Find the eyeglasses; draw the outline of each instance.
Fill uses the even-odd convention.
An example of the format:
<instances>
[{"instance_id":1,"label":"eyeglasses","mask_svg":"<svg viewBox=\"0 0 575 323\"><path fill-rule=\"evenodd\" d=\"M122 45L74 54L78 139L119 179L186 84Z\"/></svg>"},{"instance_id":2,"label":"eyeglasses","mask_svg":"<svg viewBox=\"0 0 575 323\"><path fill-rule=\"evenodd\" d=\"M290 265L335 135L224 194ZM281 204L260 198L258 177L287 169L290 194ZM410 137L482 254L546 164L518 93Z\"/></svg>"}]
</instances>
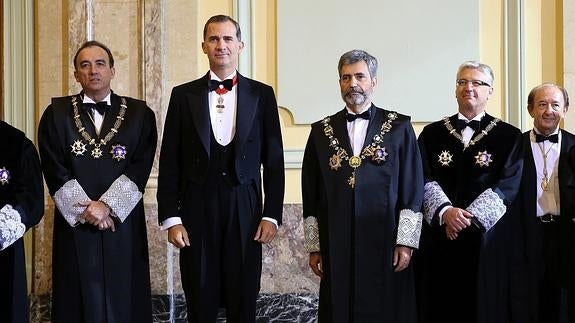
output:
<instances>
[{"instance_id":1,"label":"eyeglasses","mask_svg":"<svg viewBox=\"0 0 575 323\"><path fill-rule=\"evenodd\" d=\"M488 83L480 80L472 80L460 79L456 81L456 85L460 87L464 87L471 83L472 87L476 87L483 86L491 87L492 86Z\"/></svg>"}]
</instances>

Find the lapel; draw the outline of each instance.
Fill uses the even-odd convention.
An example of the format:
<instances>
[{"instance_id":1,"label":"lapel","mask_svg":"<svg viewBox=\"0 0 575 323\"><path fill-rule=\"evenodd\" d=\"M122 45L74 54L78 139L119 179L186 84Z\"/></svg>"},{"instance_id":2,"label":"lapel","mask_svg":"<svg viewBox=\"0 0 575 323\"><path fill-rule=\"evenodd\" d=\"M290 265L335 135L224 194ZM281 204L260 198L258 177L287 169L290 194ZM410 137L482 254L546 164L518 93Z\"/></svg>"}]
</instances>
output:
<instances>
[{"instance_id":1,"label":"lapel","mask_svg":"<svg viewBox=\"0 0 575 323\"><path fill-rule=\"evenodd\" d=\"M208 95L208 90L209 72L197 82L192 82L190 91L186 94L187 106L191 113L193 122L205 150L209 159L210 155L210 134L211 124L209 112Z\"/></svg>"},{"instance_id":2,"label":"lapel","mask_svg":"<svg viewBox=\"0 0 575 323\"><path fill-rule=\"evenodd\" d=\"M368 124L368 128L366 132L366 137L365 137L362 151L367 146L371 144L372 140L371 140L376 134L380 132L382 123L384 122L384 110L378 108L372 104L370 108L370 119Z\"/></svg>"},{"instance_id":3,"label":"lapel","mask_svg":"<svg viewBox=\"0 0 575 323\"><path fill-rule=\"evenodd\" d=\"M344 109L340 111L331 117L330 124L332 125L334 132L334 136L340 143L341 147L351 155L353 155L353 150L351 145L347 127L347 120L345 116L347 111L345 107Z\"/></svg>"},{"instance_id":4,"label":"lapel","mask_svg":"<svg viewBox=\"0 0 575 323\"><path fill-rule=\"evenodd\" d=\"M254 84L237 72L238 81L237 86L237 102L236 119L235 144L236 152L240 152L253 126L260 99L259 92L255 89Z\"/></svg>"},{"instance_id":5,"label":"lapel","mask_svg":"<svg viewBox=\"0 0 575 323\"><path fill-rule=\"evenodd\" d=\"M560 190L567 185L567 181L570 180L569 159L569 153L570 149L573 145L572 139L567 132L560 128L561 134L561 145L559 157L558 170L558 176L560 193L565 190Z\"/></svg>"},{"instance_id":6,"label":"lapel","mask_svg":"<svg viewBox=\"0 0 575 323\"><path fill-rule=\"evenodd\" d=\"M531 131L530 130L522 134L522 144L525 157L524 158L524 169L523 174L524 178L522 180L527 188L528 192L528 201L533 200L534 202L536 197L537 191L536 186L537 180L536 169L533 152L531 145L530 135Z\"/></svg>"},{"instance_id":7,"label":"lapel","mask_svg":"<svg viewBox=\"0 0 575 323\"><path fill-rule=\"evenodd\" d=\"M92 118L89 111L84 111L82 107L83 103L83 97L85 93L81 92L76 95L76 100L78 107L78 111L82 125L86 130L87 133L93 138L98 138ZM70 107L70 112L73 119L73 108L74 107ZM80 133L77 134L82 137ZM76 126L73 127L76 128Z\"/></svg>"},{"instance_id":8,"label":"lapel","mask_svg":"<svg viewBox=\"0 0 575 323\"><path fill-rule=\"evenodd\" d=\"M105 114L103 119L99 138L103 138L109 133L113 126L119 113L120 107L120 97L112 92L110 97L111 105L109 111ZM95 129L94 132L95 135Z\"/></svg>"},{"instance_id":9,"label":"lapel","mask_svg":"<svg viewBox=\"0 0 575 323\"><path fill-rule=\"evenodd\" d=\"M495 118L486 113L485 114L480 120L480 130L485 130L487 127ZM482 131L475 131L472 136L471 139L475 139L478 135L482 133ZM455 115L456 120L458 116L459 115Z\"/></svg>"}]
</instances>

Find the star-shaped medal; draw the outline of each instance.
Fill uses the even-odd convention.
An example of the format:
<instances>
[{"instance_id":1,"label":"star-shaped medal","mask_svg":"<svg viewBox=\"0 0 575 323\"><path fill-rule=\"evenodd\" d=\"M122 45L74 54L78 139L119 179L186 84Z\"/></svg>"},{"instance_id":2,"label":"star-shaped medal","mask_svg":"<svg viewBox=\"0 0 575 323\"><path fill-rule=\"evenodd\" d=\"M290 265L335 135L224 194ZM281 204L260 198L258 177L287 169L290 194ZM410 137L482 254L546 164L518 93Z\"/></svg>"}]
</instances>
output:
<instances>
[{"instance_id":1,"label":"star-shaped medal","mask_svg":"<svg viewBox=\"0 0 575 323\"><path fill-rule=\"evenodd\" d=\"M442 151L441 154L438 155L439 159L439 163L441 163L441 166L449 166L449 165L452 161L453 155L448 151Z\"/></svg>"},{"instance_id":2,"label":"star-shaped medal","mask_svg":"<svg viewBox=\"0 0 575 323\"><path fill-rule=\"evenodd\" d=\"M5 167L1 167L3 168L0 168L0 184L3 185L8 184L11 177L10 178L10 173Z\"/></svg>"},{"instance_id":3,"label":"star-shaped medal","mask_svg":"<svg viewBox=\"0 0 575 323\"><path fill-rule=\"evenodd\" d=\"M117 160L118 162L126 157L127 151L126 147L118 144L119 145L114 145L112 146L112 150L109 152L112 154L112 158Z\"/></svg>"},{"instance_id":4,"label":"star-shaped medal","mask_svg":"<svg viewBox=\"0 0 575 323\"><path fill-rule=\"evenodd\" d=\"M102 155L102 151L99 147L95 147L91 152L92 157L96 159L100 158Z\"/></svg>"},{"instance_id":5,"label":"star-shaped medal","mask_svg":"<svg viewBox=\"0 0 575 323\"><path fill-rule=\"evenodd\" d=\"M378 145L373 149L372 154L372 160L378 163L386 161L387 159L388 154L385 147L381 147Z\"/></svg>"},{"instance_id":6,"label":"star-shaped medal","mask_svg":"<svg viewBox=\"0 0 575 323\"><path fill-rule=\"evenodd\" d=\"M86 145L80 140L76 140L71 146L71 152L77 156L83 155L83 154L86 150Z\"/></svg>"},{"instance_id":7,"label":"star-shaped medal","mask_svg":"<svg viewBox=\"0 0 575 323\"><path fill-rule=\"evenodd\" d=\"M486 150L482 152L480 150L478 153L474 158L476 159L476 164L479 164L480 167L484 167L482 166L488 167L491 162L493 161L491 158L491 156L493 155L489 154Z\"/></svg>"}]
</instances>

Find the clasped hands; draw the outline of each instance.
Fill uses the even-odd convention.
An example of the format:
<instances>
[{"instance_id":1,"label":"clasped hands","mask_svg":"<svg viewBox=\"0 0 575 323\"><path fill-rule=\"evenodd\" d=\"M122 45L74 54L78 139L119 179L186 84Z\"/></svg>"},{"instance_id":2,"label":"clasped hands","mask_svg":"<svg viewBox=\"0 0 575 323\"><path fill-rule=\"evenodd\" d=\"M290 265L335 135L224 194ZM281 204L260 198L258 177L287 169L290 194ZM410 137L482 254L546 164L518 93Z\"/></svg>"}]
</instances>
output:
<instances>
[{"instance_id":1,"label":"clasped hands","mask_svg":"<svg viewBox=\"0 0 575 323\"><path fill-rule=\"evenodd\" d=\"M442 219L446 226L445 228L447 237L450 240L455 240L458 236L459 232L468 227L472 224L471 219L473 215L467 211L463 209L454 207L450 207L443 213Z\"/></svg>"},{"instance_id":2,"label":"clasped hands","mask_svg":"<svg viewBox=\"0 0 575 323\"><path fill-rule=\"evenodd\" d=\"M79 202L79 205L86 207L80 217L87 223L91 224L97 228L102 231L109 229L113 232L115 232L115 225L114 220L111 215L111 210L109 206L103 202L99 201L86 201L84 202Z\"/></svg>"}]
</instances>

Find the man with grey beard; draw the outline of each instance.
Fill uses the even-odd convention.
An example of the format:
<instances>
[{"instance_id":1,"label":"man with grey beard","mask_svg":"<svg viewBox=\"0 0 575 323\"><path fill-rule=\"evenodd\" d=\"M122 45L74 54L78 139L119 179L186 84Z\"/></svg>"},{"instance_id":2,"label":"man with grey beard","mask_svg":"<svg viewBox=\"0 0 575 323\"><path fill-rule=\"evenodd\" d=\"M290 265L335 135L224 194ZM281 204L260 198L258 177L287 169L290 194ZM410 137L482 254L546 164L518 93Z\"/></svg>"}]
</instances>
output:
<instances>
[{"instance_id":1,"label":"man with grey beard","mask_svg":"<svg viewBox=\"0 0 575 323\"><path fill-rule=\"evenodd\" d=\"M314 273L321 278L319 310L320 322L359 322L364 323L375 322L408 323L416 321L415 298L411 259L413 250L418 248L422 219L421 207L423 196L423 173L420 155L415 135L408 116L376 107L371 101L373 92L377 84L377 60L365 51L353 50L342 55L338 65L340 91L346 107L335 114L313 124L306 147L302 171L303 214L305 226L305 246L310 255L309 264Z\"/></svg>"}]
</instances>

